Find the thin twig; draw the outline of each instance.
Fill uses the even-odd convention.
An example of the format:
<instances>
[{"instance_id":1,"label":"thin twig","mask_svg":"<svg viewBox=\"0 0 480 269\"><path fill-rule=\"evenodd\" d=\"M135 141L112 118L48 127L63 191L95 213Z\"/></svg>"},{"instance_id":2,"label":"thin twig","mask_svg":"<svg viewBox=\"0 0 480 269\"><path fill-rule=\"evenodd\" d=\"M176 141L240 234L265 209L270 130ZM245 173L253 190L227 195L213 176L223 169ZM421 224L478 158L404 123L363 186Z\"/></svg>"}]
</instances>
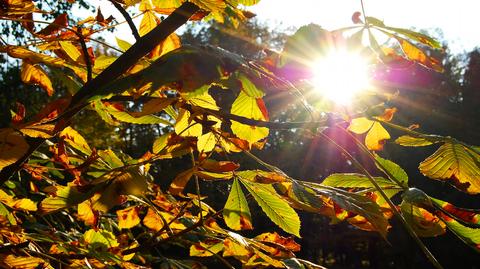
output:
<instances>
[{"instance_id":1,"label":"thin twig","mask_svg":"<svg viewBox=\"0 0 480 269\"><path fill-rule=\"evenodd\" d=\"M113 0L110 0L110 1L117 9L122 15L125 19L129 26L131 30L132 34L136 40L140 40L140 36L136 27L131 17L127 11L117 2Z\"/></svg>"}]
</instances>

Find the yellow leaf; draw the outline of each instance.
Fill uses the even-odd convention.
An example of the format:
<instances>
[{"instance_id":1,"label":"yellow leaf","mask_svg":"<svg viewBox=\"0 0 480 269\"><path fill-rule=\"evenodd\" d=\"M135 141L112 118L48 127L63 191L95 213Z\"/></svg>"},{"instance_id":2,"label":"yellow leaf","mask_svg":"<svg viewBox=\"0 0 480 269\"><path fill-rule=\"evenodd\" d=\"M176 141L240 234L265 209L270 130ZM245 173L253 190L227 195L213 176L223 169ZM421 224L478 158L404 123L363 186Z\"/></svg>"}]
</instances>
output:
<instances>
[{"instance_id":1,"label":"yellow leaf","mask_svg":"<svg viewBox=\"0 0 480 269\"><path fill-rule=\"evenodd\" d=\"M122 51L127 51L131 46L132 45L128 42L124 40L120 39L116 37L117 44Z\"/></svg>"},{"instance_id":2,"label":"yellow leaf","mask_svg":"<svg viewBox=\"0 0 480 269\"><path fill-rule=\"evenodd\" d=\"M66 127L60 134L60 137L64 138L67 143L72 147L87 155L91 155L92 151L85 139L80 135L77 131L70 127Z\"/></svg>"},{"instance_id":3,"label":"yellow leaf","mask_svg":"<svg viewBox=\"0 0 480 269\"><path fill-rule=\"evenodd\" d=\"M129 229L135 226L140 223L140 219L138 215L138 212L139 208L135 206L133 206L128 208L116 211L119 225L117 226L121 229Z\"/></svg>"},{"instance_id":4,"label":"yellow leaf","mask_svg":"<svg viewBox=\"0 0 480 269\"><path fill-rule=\"evenodd\" d=\"M248 96L247 94L242 91L236 99L232 105L231 113L235 115L241 116L252 119L257 120L265 120L264 114L259 106L256 98ZM252 126L244 124L234 121L232 121L231 128L234 134L238 137L247 141L252 144L268 136L269 132L269 129L264 127Z\"/></svg>"},{"instance_id":5,"label":"yellow leaf","mask_svg":"<svg viewBox=\"0 0 480 269\"><path fill-rule=\"evenodd\" d=\"M439 60L433 57L429 56L423 51L419 48L413 44L406 40L397 36L396 37L397 41L399 42L401 46L403 51L408 58L421 64L425 66L433 69L438 72L443 72L444 70Z\"/></svg>"},{"instance_id":6,"label":"yellow leaf","mask_svg":"<svg viewBox=\"0 0 480 269\"><path fill-rule=\"evenodd\" d=\"M17 200L12 206L12 208L19 210L34 211L38 210L37 209L37 207L36 203L31 200L26 198L24 198Z\"/></svg>"},{"instance_id":7,"label":"yellow leaf","mask_svg":"<svg viewBox=\"0 0 480 269\"><path fill-rule=\"evenodd\" d=\"M151 57L153 59L155 59L163 55L180 47L181 46L181 42L179 36L174 33L172 33L157 46L152 50Z\"/></svg>"},{"instance_id":8,"label":"yellow leaf","mask_svg":"<svg viewBox=\"0 0 480 269\"><path fill-rule=\"evenodd\" d=\"M95 226L98 220L98 214L93 208L93 206L91 200L87 200L79 204L77 210L78 214L77 218L80 220L84 221L85 225L91 226Z\"/></svg>"},{"instance_id":9,"label":"yellow leaf","mask_svg":"<svg viewBox=\"0 0 480 269\"><path fill-rule=\"evenodd\" d=\"M229 238L226 238L223 243L224 247L223 256L226 257L232 256L238 258L246 257L250 255L250 251L248 251L246 247Z\"/></svg>"},{"instance_id":10,"label":"yellow leaf","mask_svg":"<svg viewBox=\"0 0 480 269\"><path fill-rule=\"evenodd\" d=\"M150 208L149 208L146 215L143 220L143 223L146 227L155 231L159 231L164 227L164 223L162 219L155 211ZM165 212L159 212L167 223L171 222L169 225L170 228L176 230L182 230L186 228L182 223L177 220L173 221L174 217L172 214Z\"/></svg>"},{"instance_id":11,"label":"yellow leaf","mask_svg":"<svg viewBox=\"0 0 480 269\"><path fill-rule=\"evenodd\" d=\"M105 69L117 59L118 58L114 56L100 55L95 60L93 68L94 68L96 72L101 71Z\"/></svg>"},{"instance_id":12,"label":"yellow leaf","mask_svg":"<svg viewBox=\"0 0 480 269\"><path fill-rule=\"evenodd\" d=\"M201 257L209 257L221 251L224 247L223 242L214 242L208 243L200 242L198 243L190 246L190 256Z\"/></svg>"},{"instance_id":13,"label":"yellow leaf","mask_svg":"<svg viewBox=\"0 0 480 269\"><path fill-rule=\"evenodd\" d=\"M209 132L199 137L197 143L197 148L199 152L210 152L214 149L216 145L218 140L213 132Z\"/></svg>"},{"instance_id":14,"label":"yellow leaf","mask_svg":"<svg viewBox=\"0 0 480 269\"><path fill-rule=\"evenodd\" d=\"M33 65L27 61L23 61L21 69L21 78L24 83L31 84L37 84L43 88L47 93L50 97L53 94L54 90L51 81L41 67L36 65Z\"/></svg>"},{"instance_id":15,"label":"yellow leaf","mask_svg":"<svg viewBox=\"0 0 480 269\"><path fill-rule=\"evenodd\" d=\"M25 269L31 269L44 268L53 269L53 268L49 263L44 260L40 258L34 257L24 257L11 255L5 256L1 255L0 258L1 261L0 266L2 263L6 265L6 268Z\"/></svg>"},{"instance_id":16,"label":"yellow leaf","mask_svg":"<svg viewBox=\"0 0 480 269\"><path fill-rule=\"evenodd\" d=\"M152 11L149 10L144 13L144 14L141 21L139 31L140 36L143 36L149 32L157 26L157 20L158 20L155 15Z\"/></svg>"},{"instance_id":17,"label":"yellow leaf","mask_svg":"<svg viewBox=\"0 0 480 269\"><path fill-rule=\"evenodd\" d=\"M178 135L183 136L189 136L198 137L202 135L202 125L190 119L191 118L191 114L189 111L181 109L175 125L175 131Z\"/></svg>"},{"instance_id":18,"label":"yellow leaf","mask_svg":"<svg viewBox=\"0 0 480 269\"><path fill-rule=\"evenodd\" d=\"M478 152L466 147L460 143L450 142L446 142L434 153L426 159L420 163L419 168L421 173L430 178L435 179L452 180L453 182L458 188L471 194L476 194L480 193L480 166L479 168L480 155Z\"/></svg>"},{"instance_id":19,"label":"yellow leaf","mask_svg":"<svg viewBox=\"0 0 480 269\"><path fill-rule=\"evenodd\" d=\"M9 128L0 129L0 170L9 165L14 163L26 154L29 148L29 145L21 135L13 129Z\"/></svg>"},{"instance_id":20,"label":"yellow leaf","mask_svg":"<svg viewBox=\"0 0 480 269\"><path fill-rule=\"evenodd\" d=\"M368 149L376 151L384 149L383 148L383 141L388 139L391 137L390 136L386 129L378 122L374 122L374 123L367 134L365 138L365 143Z\"/></svg>"},{"instance_id":21,"label":"yellow leaf","mask_svg":"<svg viewBox=\"0 0 480 269\"><path fill-rule=\"evenodd\" d=\"M64 52L74 61L78 61L80 56L82 55L81 53L76 46L71 43L73 42L67 41L59 41L61 47Z\"/></svg>"},{"instance_id":22,"label":"yellow leaf","mask_svg":"<svg viewBox=\"0 0 480 269\"><path fill-rule=\"evenodd\" d=\"M214 13L219 13L223 12L226 7L226 4L224 0L193 0L190 2L192 2L198 6L202 9L207 10L205 11L210 11Z\"/></svg>"},{"instance_id":23,"label":"yellow leaf","mask_svg":"<svg viewBox=\"0 0 480 269\"><path fill-rule=\"evenodd\" d=\"M362 118L357 118L352 120L348 128L348 130L354 133L358 134L362 134L368 131L372 126L374 122L375 121L369 120L365 117L360 117Z\"/></svg>"},{"instance_id":24,"label":"yellow leaf","mask_svg":"<svg viewBox=\"0 0 480 269\"><path fill-rule=\"evenodd\" d=\"M47 138L47 139L52 137L55 126L54 124L37 124L35 125L25 126L20 129L20 132L27 136L37 138Z\"/></svg>"},{"instance_id":25,"label":"yellow leaf","mask_svg":"<svg viewBox=\"0 0 480 269\"><path fill-rule=\"evenodd\" d=\"M115 235L111 232L107 230L99 229L97 230L91 229L84 233L83 239L85 243L91 246L95 249L100 248L103 250L107 250L109 248L118 247L119 245L118 241L116 240Z\"/></svg>"},{"instance_id":26,"label":"yellow leaf","mask_svg":"<svg viewBox=\"0 0 480 269\"><path fill-rule=\"evenodd\" d=\"M147 102L143 105L142 110L141 112L131 112L132 117L140 117L160 112L164 110L166 108L171 104L173 103L174 99L162 98L156 98Z\"/></svg>"}]
</instances>

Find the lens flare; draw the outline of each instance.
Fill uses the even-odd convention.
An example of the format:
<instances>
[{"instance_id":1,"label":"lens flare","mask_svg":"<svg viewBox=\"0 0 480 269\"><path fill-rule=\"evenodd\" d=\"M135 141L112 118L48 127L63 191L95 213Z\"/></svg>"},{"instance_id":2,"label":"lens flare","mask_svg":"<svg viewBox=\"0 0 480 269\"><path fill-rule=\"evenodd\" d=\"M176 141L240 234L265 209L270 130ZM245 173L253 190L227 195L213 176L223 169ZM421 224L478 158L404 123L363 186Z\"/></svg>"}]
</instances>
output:
<instances>
[{"instance_id":1,"label":"lens flare","mask_svg":"<svg viewBox=\"0 0 480 269\"><path fill-rule=\"evenodd\" d=\"M312 82L316 91L326 98L340 105L346 105L352 102L356 94L369 87L368 64L367 60L361 57L361 55L346 51L332 51L324 57L318 59L312 67L314 76Z\"/></svg>"}]
</instances>

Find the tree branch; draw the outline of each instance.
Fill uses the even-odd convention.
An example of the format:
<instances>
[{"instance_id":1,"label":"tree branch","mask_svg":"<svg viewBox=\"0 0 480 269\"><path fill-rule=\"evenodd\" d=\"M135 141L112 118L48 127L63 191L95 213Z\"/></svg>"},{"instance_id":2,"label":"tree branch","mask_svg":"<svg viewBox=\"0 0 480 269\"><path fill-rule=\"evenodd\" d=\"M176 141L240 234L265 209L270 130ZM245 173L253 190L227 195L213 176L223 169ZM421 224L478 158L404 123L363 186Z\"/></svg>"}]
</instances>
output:
<instances>
[{"instance_id":1,"label":"tree branch","mask_svg":"<svg viewBox=\"0 0 480 269\"><path fill-rule=\"evenodd\" d=\"M140 40L140 36L136 27L131 17L127 11L117 2L114 0L110 0L110 1L117 9L122 15L125 19L131 30L132 34L136 40Z\"/></svg>"}]
</instances>

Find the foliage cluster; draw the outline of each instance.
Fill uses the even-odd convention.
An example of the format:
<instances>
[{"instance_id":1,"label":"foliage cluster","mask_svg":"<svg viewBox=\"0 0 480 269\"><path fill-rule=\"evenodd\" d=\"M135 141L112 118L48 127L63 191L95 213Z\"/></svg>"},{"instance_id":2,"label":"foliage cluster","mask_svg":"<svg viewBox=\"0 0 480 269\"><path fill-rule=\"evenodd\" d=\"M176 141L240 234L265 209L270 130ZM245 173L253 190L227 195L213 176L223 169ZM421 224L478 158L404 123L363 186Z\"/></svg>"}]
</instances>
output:
<instances>
[{"instance_id":1,"label":"foliage cluster","mask_svg":"<svg viewBox=\"0 0 480 269\"><path fill-rule=\"evenodd\" d=\"M425 34L385 25L381 20L356 13L352 18L355 25L329 32L315 25L304 26L288 38L281 54L268 50L254 61L215 46L183 45L174 31L189 20L212 20L238 27L253 14L238 7L257 4L255 0L135 1L111 1L121 10L137 41L133 45L117 37L116 44L108 44L94 38L95 34L118 26L111 18L104 18L100 10L93 16L71 23L66 14L60 14L49 24L34 19L33 15L43 11L30 0L3 0L0 19L19 22L35 41L29 46L3 43L0 52L22 61L21 78L24 83L39 85L47 95L56 97L34 115L26 117L29 107L19 103L12 115L10 126L0 130L0 203L1 265L8 268L69 267L104 267L141 268L152 266L167 268L200 268L211 259L229 267L238 262L244 267L317 268L322 267L294 256L300 248L293 236L300 237L301 222L297 210L327 216L333 223L346 222L362 230L375 231L386 239L390 220L394 215L437 268L442 268L419 238L442 235L449 230L474 249L480 250L479 210L459 208L409 185L409 176L399 165L381 156L385 141L391 139L391 129L403 134L394 140L396 144L407 147L438 147L434 153L419 164L420 172L431 179L447 181L468 194L480 194L480 148L450 137L421 133L415 125L405 127L392 122L397 109L387 105L396 95L377 93L377 98L366 99L346 113L335 108L319 113L305 96L309 90L308 79L311 75L307 59L327 53L332 47L356 50L370 58L373 64L390 70L416 64L438 72L443 71L442 63L431 52L442 50L440 43ZM318 182L292 178L280 168L262 161L254 152L270 149L267 138L272 130L294 130L306 136L320 138L342 153L358 173L335 173ZM93 148L82 135L70 125L74 116L83 111L93 112L114 129L121 122L160 127L149 151L135 158L100 143ZM175 158L190 158L191 167L177 174L166 190L149 172L153 164ZM200 188L200 181L227 181L231 183L223 209L210 207ZM286 109L302 110L287 121L272 120L264 98L278 94L289 95L291 103ZM251 203L256 203L267 217L285 233L270 232L249 236L243 231L254 229L255 221L250 210ZM377 167L374 174L329 132L331 128L343 133L355 144L355 150ZM138 9L142 18L137 30L127 10ZM242 153L253 161L251 167L231 160ZM98 42L117 53L103 53L93 48ZM390 41L380 45L378 38L386 38ZM158 14L169 15L161 22ZM41 30L34 28L44 24Z\"/></svg>"}]
</instances>

